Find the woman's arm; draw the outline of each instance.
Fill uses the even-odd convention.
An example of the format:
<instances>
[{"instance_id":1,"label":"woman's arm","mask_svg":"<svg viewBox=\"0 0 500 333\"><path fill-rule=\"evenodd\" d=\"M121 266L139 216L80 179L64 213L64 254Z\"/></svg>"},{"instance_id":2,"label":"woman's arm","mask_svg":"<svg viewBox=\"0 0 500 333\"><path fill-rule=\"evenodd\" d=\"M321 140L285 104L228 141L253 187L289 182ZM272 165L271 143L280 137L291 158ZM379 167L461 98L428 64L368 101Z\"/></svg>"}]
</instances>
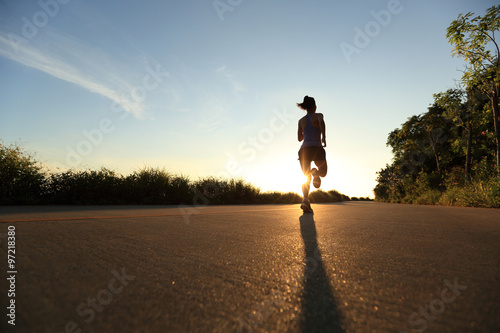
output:
<instances>
[{"instance_id":1,"label":"woman's arm","mask_svg":"<svg viewBox=\"0 0 500 333\"><path fill-rule=\"evenodd\" d=\"M300 142L304 139L303 130L301 126L301 122L299 119L298 126L298 141Z\"/></svg>"},{"instance_id":2,"label":"woman's arm","mask_svg":"<svg viewBox=\"0 0 500 333\"><path fill-rule=\"evenodd\" d=\"M318 120L321 133L322 138L321 139L323 147L326 147L326 123L325 125L323 114L318 114Z\"/></svg>"}]
</instances>

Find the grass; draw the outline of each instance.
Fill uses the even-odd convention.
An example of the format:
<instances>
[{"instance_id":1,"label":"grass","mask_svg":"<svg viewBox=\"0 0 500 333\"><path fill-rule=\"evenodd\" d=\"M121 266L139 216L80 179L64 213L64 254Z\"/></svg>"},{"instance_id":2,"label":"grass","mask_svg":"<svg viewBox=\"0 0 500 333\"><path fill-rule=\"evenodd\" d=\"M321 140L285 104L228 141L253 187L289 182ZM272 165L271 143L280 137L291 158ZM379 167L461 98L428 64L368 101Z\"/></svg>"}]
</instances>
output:
<instances>
[{"instance_id":1,"label":"grass","mask_svg":"<svg viewBox=\"0 0 500 333\"><path fill-rule=\"evenodd\" d=\"M443 190L428 188L406 194L402 199L388 199L376 198L376 201L383 202L401 203L408 204L435 205L469 207L494 208L500 208L500 176L491 176L490 178L473 180L472 182L461 185L452 184ZM356 200L354 197L350 200Z\"/></svg>"},{"instance_id":2,"label":"grass","mask_svg":"<svg viewBox=\"0 0 500 333\"><path fill-rule=\"evenodd\" d=\"M17 145L6 146L0 140L0 204L61 204L94 205L128 204L143 205L178 205L259 204L295 204L301 202L302 197L295 193L263 192L257 187L242 179L225 179L209 177L193 181L185 176L172 174L162 168L146 167L124 176L106 168L95 170L70 170L53 174L43 171L43 166ZM334 190L327 192L317 190L310 194L311 203L347 201L348 197Z\"/></svg>"},{"instance_id":3,"label":"grass","mask_svg":"<svg viewBox=\"0 0 500 333\"><path fill-rule=\"evenodd\" d=\"M262 192L258 187L241 179L225 179L210 177L192 181L187 177L169 173L163 169L148 167L137 171L127 176L122 176L108 169L76 171L71 170L63 173L51 174L43 179L42 192L38 195L39 201L27 200L23 201L7 200L2 201L9 204L25 203L58 204L96 205L123 204L150 205L209 205L246 204L295 204L301 202L302 197L296 193L268 192ZM348 200L350 198L335 191L324 192L318 189L310 194L311 203L335 202Z\"/></svg>"},{"instance_id":4,"label":"grass","mask_svg":"<svg viewBox=\"0 0 500 333\"><path fill-rule=\"evenodd\" d=\"M472 207L495 208L500 208L500 175L487 180L476 180L462 187L452 187L446 190L442 195L438 204L454 206Z\"/></svg>"}]
</instances>

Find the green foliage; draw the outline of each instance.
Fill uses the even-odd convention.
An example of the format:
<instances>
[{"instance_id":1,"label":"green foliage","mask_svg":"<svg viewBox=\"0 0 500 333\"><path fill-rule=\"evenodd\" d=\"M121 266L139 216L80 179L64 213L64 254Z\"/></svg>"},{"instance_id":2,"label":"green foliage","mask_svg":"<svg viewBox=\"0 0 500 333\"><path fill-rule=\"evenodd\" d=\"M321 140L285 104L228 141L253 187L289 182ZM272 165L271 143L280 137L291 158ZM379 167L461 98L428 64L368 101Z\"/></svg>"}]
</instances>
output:
<instances>
[{"instance_id":1,"label":"green foliage","mask_svg":"<svg viewBox=\"0 0 500 333\"><path fill-rule=\"evenodd\" d=\"M457 186L448 188L442 195L439 201L440 204L454 206L476 207L495 208L500 208L500 176L490 178L489 180L475 180L463 187L459 187Z\"/></svg>"},{"instance_id":2,"label":"green foliage","mask_svg":"<svg viewBox=\"0 0 500 333\"><path fill-rule=\"evenodd\" d=\"M463 80L469 85L477 86L480 83L482 74L486 74L486 78L498 82L499 80L499 72L494 70L484 72L489 64L498 67L498 57L499 49L494 33L500 29L500 5L488 9L486 15L473 17L474 13L460 14L457 20L454 20L447 29L446 37L453 46L452 54L463 58L468 62L469 66L464 73ZM491 43L494 47L489 47Z\"/></svg>"},{"instance_id":3,"label":"green foliage","mask_svg":"<svg viewBox=\"0 0 500 333\"><path fill-rule=\"evenodd\" d=\"M393 163L378 172L377 183L374 192L377 201L403 203L461 205L467 206L474 205L489 207L495 207L498 194L495 181L496 170L494 146L491 136L486 135L486 125L491 129L492 123L483 111L487 106L479 96L462 95L474 99L473 103L466 99L462 101L456 91L449 91L445 94L435 94L436 102L424 115L410 117L402 126L389 134L388 145L392 147L394 155ZM467 146L468 142L462 138L468 134L461 124L474 121L474 127L468 126L467 130L473 131L469 156ZM476 105L477 114L466 117L461 114L467 105ZM468 159L472 162L471 177L473 183L469 184L465 175L465 166ZM452 104L459 111L453 114ZM442 125L446 128L436 127ZM465 192L470 191L470 196ZM456 99L451 100L450 96Z\"/></svg>"},{"instance_id":4,"label":"green foliage","mask_svg":"<svg viewBox=\"0 0 500 333\"><path fill-rule=\"evenodd\" d=\"M286 193L276 192L268 192L264 193L260 193L260 199L259 203L266 204L296 204L301 203L302 199L302 197L295 193L291 192Z\"/></svg>"},{"instance_id":5,"label":"green foliage","mask_svg":"<svg viewBox=\"0 0 500 333\"><path fill-rule=\"evenodd\" d=\"M327 192L320 190L315 190L309 194L309 199L311 203L326 203L335 202L348 201L351 199L350 198L334 190L329 191Z\"/></svg>"},{"instance_id":6,"label":"green foliage","mask_svg":"<svg viewBox=\"0 0 500 333\"><path fill-rule=\"evenodd\" d=\"M444 180L443 183L445 188L461 187L465 186L466 182L465 173L464 167L460 166L455 166L446 171L446 172L444 176Z\"/></svg>"},{"instance_id":7,"label":"green foliage","mask_svg":"<svg viewBox=\"0 0 500 333\"><path fill-rule=\"evenodd\" d=\"M206 202L212 204L252 204L259 203L260 190L251 184L241 179L232 179L228 180L212 177L202 179L194 183L194 187L197 193L201 194L205 199Z\"/></svg>"},{"instance_id":8,"label":"green foliage","mask_svg":"<svg viewBox=\"0 0 500 333\"><path fill-rule=\"evenodd\" d=\"M414 204L427 205L434 205L438 203L441 197L442 193L441 191L437 190L427 190L423 192L415 199Z\"/></svg>"},{"instance_id":9,"label":"green foliage","mask_svg":"<svg viewBox=\"0 0 500 333\"><path fill-rule=\"evenodd\" d=\"M442 193L440 198L439 199L438 204L448 206L452 206L456 205L463 190L463 188L454 186L449 188L444 192Z\"/></svg>"},{"instance_id":10,"label":"green foliage","mask_svg":"<svg viewBox=\"0 0 500 333\"><path fill-rule=\"evenodd\" d=\"M486 156L479 160L473 167L473 180L487 182L493 177L491 176L496 174L496 168L495 170L494 160L493 156Z\"/></svg>"},{"instance_id":11,"label":"green foliage","mask_svg":"<svg viewBox=\"0 0 500 333\"><path fill-rule=\"evenodd\" d=\"M68 204L114 204L121 203L124 192L123 178L108 169L103 168L99 170L77 171L70 170L59 174L51 174L47 184L47 188L44 196L46 201L51 203Z\"/></svg>"},{"instance_id":12,"label":"green foliage","mask_svg":"<svg viewBox=\"0 0 500 333\"><path fill-rule=\"evenodd\" d=\"M453 21L448 28L446 37L454 47L452 52L453 54L464 58L467 63L467 67L462 77L462 83L470 90L476 89L480 90L490 99L492 108L493 120L493 128L496 134L496 156L497 172L500 172L500 112L499 108L500 90L500 47L494 33L500 29L500 5L496 5L488 9L486 15L473 17L474 13L469 13L465 15L461 14L458 19Z\"/></svg>"},{"instance_id":13,"label":"green foliage","mask_svg":"<svg viewBox=\"0 0 500 333\"><path fill-rule=\"evenodd\" d=\"M38 203L41 199L41 195L45 185L45 176L41 171L42 167L39 164L30 154L25 151L18 145L13 145L7 146L0 140L0 204L20 203L25 204L29 204Z\"/></svg>"},{"instance_id":14,"label":"green foliage","mask_svg":"<svg viewBox=\"0 0 500 333\"><path fill-rule=\"evenodd\" d=\"M295 193L287 193L273 192L262 193L260 189L242 179L225 179L209 177L193 181L184 176L173 175L164 169L147 167L136 171L127 176L122 176L111 170L104 168L96 170L70 170L58 173L46 174L42 172L42 168L34 158L18 146L6 146L0 142L0 204L78 204L82 205L123 204L190 205L245 204L286 204L301 203L302 197ZM337 202L350 199L346 196L336 191L317 191L310 194L318 202Z\"/></svg>"},{"instance_id":15,"label":"green foliage","mask_svg":"<svg viewBox=\"0 0 500 333\"><path fill-rule=\"evenodd\" d=\"M494 34L500 27L500 6L492 6L484 16L476 16L472 13L461 15L448 26L446 37L453 46L452 55L464 58L468 65L461 80L466 89L451 89L434 95L434 102L424 114L410 117L402 126L389 134L387 143L392 149L394 156L393 162L378 173L377 184L374 190L377 201L423 204L436 204L491 207L497 207L500 194L497 190L500 159L499 122L498 101L500 93L500 49Z\"/></svg>"},{"instance_id":16,"label":"green foliage","mask_svg":"<svg viewBox=\"0 0 500 333\"><path fill-rule=\"evenodd\" d=\"M181 176L174 176L163 169L146 167L134 172L125 178L123 182L126 190L126 194L123 201L127 203L138 204L176 204L187 203L192 197L190 190L190 184L188 178Z\"/></svg>"},{"instance_id":17,"label":"green foliage","mask_svg":"<svg viewBox=\"0 0 500 333\"><path fill-rule=\"evenodd\" d=\"M350 201L374 201L368 197L352 197L351 196Z\"/></svg>"}]
</instances>

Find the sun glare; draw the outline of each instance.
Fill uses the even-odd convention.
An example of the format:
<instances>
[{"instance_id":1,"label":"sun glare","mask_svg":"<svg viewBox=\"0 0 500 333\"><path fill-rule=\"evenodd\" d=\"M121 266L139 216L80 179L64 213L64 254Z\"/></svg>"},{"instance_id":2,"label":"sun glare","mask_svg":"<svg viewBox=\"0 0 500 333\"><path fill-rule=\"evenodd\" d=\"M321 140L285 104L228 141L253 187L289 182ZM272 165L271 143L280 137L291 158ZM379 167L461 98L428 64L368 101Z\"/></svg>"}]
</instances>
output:
<instances>
[{"instance_id":1,"label":"sun glare","mask_svg":"<svg viewBox=\"0 0 500 333\"><path fill-rule=\"evenodd\" d=\"M287 192L295 192L301 195L301 186L304 182L305 178L302 174L298 160L293 160L288 157L282 158L277 156L273 159L267 159L255 165L252 165L251 169L246 170L244 178L258 187L264 192L270 191Z\"/></svg>"},{"instance_id":2,"label":"sun glare","mask_svg":"<svg viewBox=\"0 0 500 333\"><path fill-rule=\"evenodd\" d=\"M306 180L301 171L296 165L295 168L289 167L282 169L278 172L274 174L268 173L264 173L260 175L260 181L259 179L260 186L263 191L293 192L301 193L301 187L302 183Z\"/></svg>"},{"instance_id":3,"label":"sun glare","mask_svg":"<svg viewBox=\"0 0 500 333\"><path fill-rule=\"evenodd\" d=\"M294 192L302 196L302 185L307 178L302 174L298 160L291 158L287 155L284 156L275 156L271 158L266 158L254 164L245 171L242 177L246 180L258 187L264 192ZM330 156L328 163L328 173L326 177L322 179L322 183L320 189L324 191L336 190L343 194L351 196L372 196L370 189L361 179L371 176L364 173L372 172L361 165L359 165L348 159L339 158L335 156ZM311 186L311 191L317 190Z\"/></svg>"}]
</instances>

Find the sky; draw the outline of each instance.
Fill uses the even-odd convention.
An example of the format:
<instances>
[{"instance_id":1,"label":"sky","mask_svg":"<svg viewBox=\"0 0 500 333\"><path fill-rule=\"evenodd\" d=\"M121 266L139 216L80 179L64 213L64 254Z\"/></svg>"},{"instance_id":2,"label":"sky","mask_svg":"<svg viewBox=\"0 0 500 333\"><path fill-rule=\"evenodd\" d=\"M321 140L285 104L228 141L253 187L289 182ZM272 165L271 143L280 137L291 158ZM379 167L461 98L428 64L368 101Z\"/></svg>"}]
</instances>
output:
<instances>
[{"instance_id":1,"label":"sky","mask_svg":"<svg viewBox=\"0 0 500 333\"><path fill-rule=\"evenodd\" d=\"M433 101L433 94L456 87L465 63L451 55L452 47L446 39L446 28L461 13L473 12L481 16L498 1L476 0L309 0L189 0L184 1L76 0L0 1L0 139L6 144L19 143L51 172L105 167L125 175L146 167L160 168L195 180L205 177L242 178L265 191L291 191L300 193L303 180L298 160L297 122L305 113L296 106L306 94L313 97L326 122L328 174L323 180L322 190L334 189L349 196L372 197L378 171L391 163L392 155L386 144L388 134L413 115L424 113Z\"/></svg>"}]
</instances>

